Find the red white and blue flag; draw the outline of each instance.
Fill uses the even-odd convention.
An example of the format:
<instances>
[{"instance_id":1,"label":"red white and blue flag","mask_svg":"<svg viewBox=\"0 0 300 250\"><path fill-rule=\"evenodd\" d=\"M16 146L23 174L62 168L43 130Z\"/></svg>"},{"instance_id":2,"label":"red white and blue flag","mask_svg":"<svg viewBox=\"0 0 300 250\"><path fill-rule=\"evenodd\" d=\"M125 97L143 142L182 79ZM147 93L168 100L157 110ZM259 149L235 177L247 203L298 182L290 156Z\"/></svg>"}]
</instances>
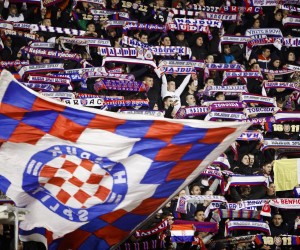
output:
<instances>
[{"instance_id":1,"label":"red white and blue flag","mask_svg":"<svg viewBox=\"0 0 300 250\"><path fill-rule=\"evenodd\" d=\"M221 154L250 124L227 122L217 123L192 120L175 120L136 115L120 114L79 107L72 107L38 94L17 82L8 71L3 71L0 78L0 149L0 190L4 191L19 206L27 208L30 212L20 226L24 239L32 235L36 238L41 233L46 234L48 241L48 249L108 249L112 246L121 242L152 214L165 204L173 196L198 176L200 172Z\"/></svg>"}]
</instances>

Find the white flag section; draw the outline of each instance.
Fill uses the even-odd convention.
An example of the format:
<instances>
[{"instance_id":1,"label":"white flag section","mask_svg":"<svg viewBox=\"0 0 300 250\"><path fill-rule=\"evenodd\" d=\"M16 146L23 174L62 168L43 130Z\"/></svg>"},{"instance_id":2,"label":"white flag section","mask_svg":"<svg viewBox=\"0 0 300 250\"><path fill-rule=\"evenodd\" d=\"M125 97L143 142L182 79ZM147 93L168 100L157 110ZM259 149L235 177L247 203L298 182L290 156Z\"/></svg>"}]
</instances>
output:
<instances>
[{"instance_id":1,"label":"white flag section","mask_svg":"<svg viewBox=\"0 0 300 250\"><path fill-rule=\"evenodd\" d=\"M115 113L80 107L71 107L41 95L19 84L8 71L3 71L0 78L0 140L3 144L0 149L0 189L16 202L17 206L25 207L30 212L20 225L25 235L31 233L52 232L52 237L47 237L49 249L107 249L123 240L139 225L162 206L173 196L198 176L200 172L221 154L250 125L246 123L230 122L215 123L192 120L175 120L145 116Z\"/></svg>"}]
</instances>

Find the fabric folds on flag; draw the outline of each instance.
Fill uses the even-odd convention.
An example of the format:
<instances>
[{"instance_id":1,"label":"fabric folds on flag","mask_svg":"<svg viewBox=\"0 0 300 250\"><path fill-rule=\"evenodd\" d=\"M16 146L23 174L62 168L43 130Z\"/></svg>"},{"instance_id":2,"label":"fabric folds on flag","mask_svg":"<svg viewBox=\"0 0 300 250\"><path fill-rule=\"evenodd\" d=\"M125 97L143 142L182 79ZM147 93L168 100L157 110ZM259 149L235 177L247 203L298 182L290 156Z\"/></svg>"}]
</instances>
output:
<instances>
[{"instance_id":1,"label":"fabric folds on flag","mask_svg":"<svg viewBox=\"0 0 300 250\"><path fill-rule=\"evenodd\" d=\"M275 160L273 169L274 173L274 182L276 187L276 191L280 191L293 190L295 186L297 186L300 182L300 161L299 157L294 159L287 159Z\"/></svg>"},{"instance_id":2,"label":"fabric folds on flag","mask_svg":"<svg viewBox=\"0 0 300 250\"><path fill-rule=\"evenodd\" d=\"M171 231L171 238L172 242L193 242L194 240L194 235L195 231L192 224L183 224L179 225L172 225Z\"/></svg>"},{"instance_id":3,"label":"fabric folds on flag","mask_svg":"<svg viewBox=\"0 0 300 250\"><path fill-rule=\"evenodd\" d=\"M192 120L175 120L136 115L120 114L80 107L71 107L41 95L18 83L8 71L3 71L0 78L0 149L0 190L4 191L19 206L25 207L30 212L20 226L23 232L33 231L35 235L47 228L45 236L48 240L48 249L91 249L107 249L121 242L144 221L161 207L173 196L198 176L200 172L222 153L249 125L248 123L228 122L217 123ZM29 238L30 232L25 236Z\"/></svg>"}]
</instances>

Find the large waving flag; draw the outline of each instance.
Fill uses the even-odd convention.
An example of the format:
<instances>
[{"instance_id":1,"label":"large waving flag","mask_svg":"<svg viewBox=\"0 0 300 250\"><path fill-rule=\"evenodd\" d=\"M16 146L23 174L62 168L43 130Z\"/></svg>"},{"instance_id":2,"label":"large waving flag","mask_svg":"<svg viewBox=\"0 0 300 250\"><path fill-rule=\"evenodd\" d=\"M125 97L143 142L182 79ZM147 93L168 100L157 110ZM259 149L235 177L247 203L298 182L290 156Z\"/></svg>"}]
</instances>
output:
<instances>
[{"instance_id":1,"label":"large waving flag","mask_svg":"<svg viewBox=\"0 0 300 250\"><path fill-rule=\"evenodd\" d=\"M296 158L292 159L286 159L276 160L275 159L273 168L274 174L274 182L276 187L276 191L280 191L293 190L295 186L297 186L300 182L300 160L299 158Z\"/></svg>"},{"instance_id":2,"label":"large waving flag","mask_svg":"<svg viewBox=\"0 0 300 250\"><path fill-rule=\"evenodd\" d=\"M165 204L171 197L197 177L203 168L207 166L216 158L247 128L249 124L232 122L215 123L192 120L174 120L133 115L119 114L78 107L74 108L40 95L17 82L8 71L3 71L0 78L0 143L3 142L0 151L0 189L16 202L17 206L26 207L30 212L20 226L23 233L36 235L47 232L48 239L61 239L48 242L48 249L90 249L108 249L112 246L119 243L152 214Z\"/></svg>"}]
</instances>

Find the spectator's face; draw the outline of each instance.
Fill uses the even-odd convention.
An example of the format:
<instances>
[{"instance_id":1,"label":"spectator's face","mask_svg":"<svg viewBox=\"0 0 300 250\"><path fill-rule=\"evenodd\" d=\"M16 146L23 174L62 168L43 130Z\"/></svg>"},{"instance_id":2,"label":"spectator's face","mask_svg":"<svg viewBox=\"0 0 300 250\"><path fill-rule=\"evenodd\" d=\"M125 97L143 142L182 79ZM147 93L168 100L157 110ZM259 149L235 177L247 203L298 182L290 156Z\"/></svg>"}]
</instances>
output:
<instances>
[{"instance_id":1,"label":"spectator's face","mask_svg":"<svg viewBox=\"0 0 300 250\"><path fill-rule=\"evenodd\" d=\"M188 86L188 87L190 91L195 91L193 92L197 91L197 87L194 83L194 81L189 85Z\"/></svg>"},{"instance_id":2,"label":"spectator's face","mask_svg":"<svg viewBox=\"0 0 300 250\"><path fill-rule=\"evenodd\" d=\"M162 41L162 45L167 46L171 46L171 41L169 37L164 37L164 39Z\"/></svg>"},{"instance_id":3,"label":"spectator's face","mask_svg":"<svg viewBox=\"0 0 300 250\"><path fill-rule=\"evenodd\" d=\"M87 31L90 32L95 32L95 25L93 24L89 24L87 27Z\"/></svg>"},{"instance_id":4,"label":"spectator's face","mask_svg":"<svg viewBox=\"0 0 300 250\"><path fill-rule=\"evenodd\" d=\"M213 79L209 79L209 81L208 79L206 85L209 86L214 86L214 80Z\"/></svg>"},{"instance_id":5,"label":"spectator's face","mask_svg":"<svg viewBox=\"0 0 300 250\"><path fill-rule=\"evenodd\" d=\"M206 61L208 63L214 63L214 57L212 55L208 55L210 56L207 56Z\"/></svg>"},{"instance_id":6,"label":"spectator's face","mask_svg":"<svg viewBox=\"0 0 300 250\"><path fill-rule=\"evenodd\" d=\"M250 165L253 165L254 163L255 158L254 155L249 155L249 161Z\"/></svg>"},{"instance_id":7,"label":"spectator's face","mask_svg":"<svg viewBox=\"0 0 300 250\"><path fill-rule=\"evenodd\" d=\"M275 20L278 21L282 21L282 17L283 17L281 12L277 12L275 15Z\"/></svg>"},{"instance_id":8,"label":"spectator's face","mask_svg":"<svg viewBox=\"0 0 300 250\"><path fill-rule=\"evenodd\" d=\"M262 53L265 58L268 58L270 55L270 50L269 49L265 49L267 50L263 51L263 53Z\"/></svg>"},{"instance_id":9,"label":"spectator's face","mask_svg":"<svg viewBox=\"0 0 300 250\"><path fill-rule=\"evenodd\" d=\"M242 163L245 165L249 165L249 156L248 155L244 155L242 159Z\"/></svg>"},{"instance_id":10,"label":"spectator's face","mask_svg":"<svg viewBox=\"0 0 300 250\"><path fill-rule=\"evenodd\" d=\"M274 81L275 77L273 74L267 74L267 79L270 81Z\"/></svg>"},{"instance_id":11,"label":"spectator's face","mask_svg":"<svg viewBox=\"0 0 300 250\"><path fill-rule=\"evenodd\" d=\"M156 5L159 7L164 7L165 1L163 0L156 0Z\"/></svg>"},{"instance_id":12,"label":"spectator's face","mask_svg":"<svg viewBox=\"0 0 300 250\"><path fill-rule=\"evenodd\" d=\"M282 224L283 220L281 215L277 214L275 215L274 216L272 220L273 224L276 226L280 226Z\"/></svg>"},{"instance_id":13,"label":"spectator's face","mask_svg":"<svg viewBox=\"0 0 300 250\"><path fill-rule=\"evenodd\" d=\"M171 107L169 106L173 104L173 99L172 98L168 98L168 99L164 101L165 108Z\"/></svg>"},{"instance_id":14,"label":"spectator's face","mask_svg":"<svg viewBox=\"0 0 300 250\"><path fill-rule=\"evenodd\" d=\"M144 43L148 43L148 36L146 35L142 35L140 39L140 41Z\"/></svg>"},{"instance_id":15,"label":"spectator's face","mask_svg":"<svg viewBox=\"0 0 300 250\"><path fill-rule=\"evenodd\" d=\"M144 79L144 84L148 86L149 87L153 87L153 78L147 77Z\"/></svg>"},{"instance_id":16,"label":"spectator's face","mask_svg":"<svg viewBox=\"0 0 300 250\"><path fill-rule=\"evenodd\" d=\"M201 6L205 6L205 0L199 0L199 5Z\"/></svg>"},{"instance_id":17,"label":"spectator's face","mask_svg":"<svg viewBox=\"0 0 300 250\"><path fill-rule=\"evenodd\" d=\"M224 47L224 53L226 54L230 54L231 52L230 45L229 47L228 45Z\"/></svg>"},{"instance_id":18,"label":"spectator's face","mask_svg":"<svg viewBox=\"0 0 300 250\"><path fill-rule=\"evenodd\" d=\"M202 211L198 211L196 215L195 216L195 220L199 222L204 222L205 218L204 212Z\"/></svg>"},{"instance_id":19,"label":"spectator's face","mask_svg":"<svg viewBox=\"0 0 300 250\"><path fill-rule=\"evenodd\" d=\"M17 13L17 9L15 5L12 5L9 9L9 13L12 15L16 15Z\"/></svg>"},{"instance_id":20,"label":"spectator's face","mask_svg":"<svg viewBox=\"0 0 300 250\"><path fill-rule=\"evenodd\" d=\"M252 68L252 71L260 71L260 69L259 64L254 64Z\"/></svg>"},{"instance_id":21,"label":"spectator's face","mask_svg":"<svg viewBox=\"0 0 300 250\"><path fill-rule=\"evenodd\" d=\"M193 95L189 95L186 97L186 101L189 107L190 106L195 106L196 105L196 101L194 96Z\"/></svg>"},{"instance_id":22,"label":"spectator's face","mask_svg":"<svg viewBox=\"0 0 300 250\"><path fill-rule=\"evenodd\" d=\"M42 25L47 26L47 27L51 26L51 20L47 18L43 20Z\"/></svg>"},{"instance_id":23,"label":"spectator's face","mask_svg":"<svg viewBox=\"0 0 300 250\"><path fill-rule=\"evenodd\" d=\"M181 190L178 195L180 197L186 195L186 194L185 190Z\"/></svg>"},{"instance_id":24,"label":"spectator's face","mask_svg":"<svg viewBox=\"0 0 300 250\"><path fill-rule=\"evenodd\" d=\"M175 92L176 88L176 85L174 81L169 81L171 82L168 82L167 86L167 90L171 92Z\"/></svg>"},{"instance_id":25,"label":"spectator's face","mask_svg":"<svg viewBox=\"0 0 300 250\"><path fill-rule=\"evenodd\" d=\"M267 164L263 166L263 173L267 175L270 175L272 170L272 165L271 164Z\"/></svg>"},{"instance_id":26,"label":"spectator's face","mask_svg":"<svg viewBox=\"0 0 300 250\"><path fill-rule=\"evenodd\" d=\"M295 61L295 54L291 52L290 52L288 56L288 61Z\"/></svg>"},{"instance_id":27,"label":"spectator's face","mask_svg":"<svg viewBox=\"0 0 300 250\"><path fill-rule=\"evenodd\" d=\"M225 95L223 94L221 94L217 96L216 99L218 101L224 101L225 99Z\"/></svg>"},{"instance_id":28,"label":"spectator's face","mask_svg":"<svg viewBox=\"0 0 300 250\"><path fill-rule=\"evenodd\" d=\"M34 59L36 63L41 63L42 61L42 56L34 56Z\"/></svg>"},{"instance_id":29,"label":"spectator's face","mask_svg":"<svg viewBox=\"0 0 300 250\"><path fill-rule=\"evenodd\" d=\"M191 194L194 195L201 195L201 190L199 186L194 186L192 190L191 189Z\"/></svg>"},{"instance_id":30,"label":"spectator's face","mask_svg":"<svg viewBox=\"0 0 300 250\"><path fill-rule=\"evenodd\" d=\"M260 28L260 22L257 18L257 21L256 19L253 25L253 28Z\"/></svg>"},{"instance_id":31,"label":"spectator's face","mask_svg":"<svg viewBox=\"0 0 300 250\"><path fill-rule=\"evenodd\" d=\"M278 68L280 64L280 60L276 60L273 62L273 66L277 68Z\"/></svg>"},{"instance_id":32,"label":"spectator's face","mask_svg":"<svg viewBox=\"0 0 300 250\"><path fill-rule=\"evenodd\" d=\"M198 37L196 40L196 45L198 46L202 46L203 44L203 38L202 37Z\"/></svg>"},{"instance_id":33,"label":"spectator's face","mask_svg":"<svg viewBox=\"0 0 300 250\"><path fill-rule=\"evenodd\" d=\"M12 43L12 41L11 37L6 37L8 38L4 41L4 45L8 47L11 47Z\"/></svg>"},{"instance_id":34,"label":"spectator's face","mask_svg":"<svg viewBox=\"0 0 300 250\"><path fill-rule=\"evenodd\" d=\"M184 39L184 33L182 32L178 34L177 33L176 37L178 41L183 41Z\"/></svg>"},{"instance_id":35,"label":"spectator's face","mask_svg":"<svg viewBox=\"0 0 300 250\"><path fill-rule=\"evenodd\" d=\"M271 196L274 195L275 195L276 190L275 185L274 183L271 183L268 188L267 190L267 194Z\"/></svg>"}]
</instances>

